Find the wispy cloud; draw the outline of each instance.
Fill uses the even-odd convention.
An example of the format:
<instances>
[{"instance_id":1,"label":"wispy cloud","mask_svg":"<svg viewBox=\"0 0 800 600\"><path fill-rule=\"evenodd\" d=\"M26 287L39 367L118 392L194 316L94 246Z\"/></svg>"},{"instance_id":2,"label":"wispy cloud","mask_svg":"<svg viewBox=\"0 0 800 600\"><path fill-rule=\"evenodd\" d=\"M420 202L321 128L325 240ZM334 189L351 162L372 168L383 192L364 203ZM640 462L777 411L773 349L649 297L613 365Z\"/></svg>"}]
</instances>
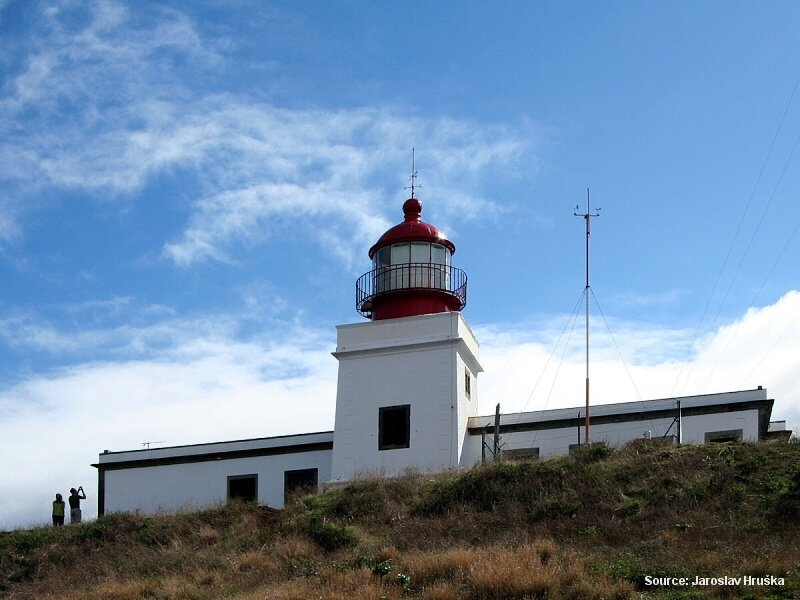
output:
<instances>
[{"instance_id":1,"label":"wispy cloud","mask_svg":"<svg viewBox=\"0 0 800 600\"><path fill-rule=\"evenodd\" d=\"M216 49L231 46L223 39L204 40L191 20L177 11L166 10L136 18L125 8L112 2L94 4L87 21L80 21L68 3L48 11L42 38L29 48L24 69L8 84L0 105L5 116L1 119L0 176L21 190L46 186L84 190L103 199L137 192L155 176L168 176L177 169L189 169L197 183L197 194L183 234L164 245L163 255L181 267L204 261L232 261L231 252L239 243L257 243L281 232L281 220L323 217L331 226L324 228L310 227L305 233L330 247L346 265L351 263L354 238L365 243L388 224L381 216L387 198L394 200L401 193L412 144L420 145L426 187L441 206L443 219L471 219L498 207L474 192L484 171L509 172L532 151L534 135L530 127L518 129L444 117L415 117L387 106L340 109L287 109L240 94L201 88L189 65L204 73L223 67L228 57ZM17 228L15 212L9 208L0 217L0 234L9 239ZM26 130L17 129L17 115L26 114Z\"/></svg>"},{"instance_id":2,"label":"wispy cloud","mask_svg":"<svg viewBox=\"0 0 800 600\"><path fill-rule=\"evenodd\" d=\"M478 124L445 122L456 132L438 126L437 120L407 119L403 115L379 109L355 109L332 112L283 110L267 105L239 105L233 103L216 111L206 111L204 118L219 136L205 139L209 157L224 150L226 169L217 172L212 169L213 183L206 174L206 190L212 190L196 202L194 214L181 239L165 245L165 255L184 267L200 260L229 260L226 250L234 242L264 239L278 230L288 219L297 224L313 218L325 218L326 228L310 227L305 233L337 251L346 265L353 262L354 240L366 245L389 224L380 216L386 198L395 198L402 187L402 175L391 170L407 160L409 141L422 132L427 148L426 170L439 174L430 185L445 217L474 218L495 208L491 202L466 191L483 169L503 170L530 150L530 145L510 132ZM470 154L470 160L454 160L462 154ZM387 182L397 181L396 191Z\"/></svg>"},{"instance_id":3,"label":"wispy cloud","mask_svg":"<svg viewBox=\"0 0 800 600\"><path fill-rule=\"evenodd\" d=\"M36 31L20 40L13 54L18 63L2 85L0 100L0 178L8 191L0 206L0 236L9 242L19 238L21 215L34 209L35 192L49 188L70 188L114 195L138 189L155 170L176 164L173 156L149 155L139 142L150 131L169 133L168 123L181 102L188 102L192 95L176 65L182 65L182 70L214 68L218 55L202 43L193 24L184 14L167 9L134 15L121 3L96 1L89 4L69 2L30 5L27 22Z\"/></svg>"},{"instance_id":4,"label":"wispy cloud","mask_svg":"<svg viewBox=\"0 0 800 600\"><path fill-rule=\"evenodd\" d=\"M313 342L313 336L304 331L294 312L274 291L255 284L238 291L240 300L227 312L177 314L171 307L150 304L142 305L129 298L117 298L46 307L37 312L32 309L16 311L0 317L0 342L22 355L36 353L55 358L65 364L76 364L100 356L107 360L170 360L185 356L188 348L203 347L236 339L243 344L255 343L270 347L250 340L268 339L279 345L284 337L292 341L292 348ZM49 313L60 315L61 319L50 319Z\"/></svg>"}]
</instances>

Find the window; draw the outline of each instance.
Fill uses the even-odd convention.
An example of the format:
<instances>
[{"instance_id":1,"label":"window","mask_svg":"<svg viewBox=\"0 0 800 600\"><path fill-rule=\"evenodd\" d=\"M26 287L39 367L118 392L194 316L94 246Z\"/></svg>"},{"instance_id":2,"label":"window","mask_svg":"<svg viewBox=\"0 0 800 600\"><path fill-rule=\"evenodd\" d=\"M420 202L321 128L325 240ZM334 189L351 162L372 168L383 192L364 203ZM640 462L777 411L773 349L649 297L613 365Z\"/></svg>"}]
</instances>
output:
<instances>
[{"instance_id":1,"label":"window","mask_svg":"<svg viewBox=\"0 0 800 600\"><path fill-rule=\"evenodd\" d=\"M421 288L426 288L431 287L430 280L430 265L431 246L429 243L421 242L411 242L410 262L416 266L410 268L410 287Z\"/></svg>"},{"instance_id":2,"label":"window","mask_svg":"<svg viewBox=\"0 0 800 600\"><path fill-rule=\"evenodd\" d=\"M465 367L465 394L467 398L471 398L471 375L469 369Z\"/></svg>"},{"instance_id":3,"label":"window","mask_svg":"<svg viewBox=\"0 0 800 600\"><path fill-rule=\"evenodd\" d=\"M446 264L446 250L444 246L439 244L431 244L431 262L435 264L444 265Z\"/></svg>"},{"instance_id":4,"label":"window","mask_svg":"<svg viewBox=\"0 0 800 600\"><path fill-rule=\"evenodd\" d=\"M419 264L432 264L450 266L451 253L444 245L425 242L412 242L410 243L399 243L379 249L373 256L373 268L387 267L391 265L396 265L412 263Z\"/></svg>"},{"instance_id":5,"label":"window","mask_svg":"<svg viewBox=\"0 0 800 600\"><path fill-rule=\"evenodd\" d=\"M374 291L377 293L383 292L389 289L391 284L390 265L391 247L387 246L377 251L373 257L374 267Z\"/></svg>"},{"instance_id":6,"label":"window","mask_svg":"<svg viewBox=\"0 0 800 600\"><path fill-rule=\"evenodd\" d=\"M375 292L415 288L449 289L451 253L447 247L441 244L425 242L400 242L377 250L373 256L374 279L373 283Z\"/></svg>"},{"instance_id":7,"label":"window","mask_svg":"<svg viewBox=\"0 0 800 600\"><path fill-rule=\"evenodd\" d=\"M391 264L389 288L393 290L400 289L407 289L409 286L409 270L408 265L410 261L410 243L400 243L391 246ZM406 265L406 267L401 267L398 265Z\"/></svg>"},{"instance_id":8,"label":"window","mask_svg":"<svg viewBox=\"0 0 800 600\"><path fill-rule=\"evenodd\" d=\"M432 278L431 287L439 289L449 289L449 270L448 268L450 253L443 245L437 244L431 244L431 263L435 265L432 269Z\"/></svg>"},{"instance_id":9,"label":"window","mask_svg":"<svg viewBox=\"0 0 800 600\"><path fill-rule=\"evenodd\" d=\"M415 263L431 263L431 244L424 242L411 242L410 262Z\"/></svg>"},{"instance_id":10,"label":"window","mask_svg":"<svg viewBox=\"0 0 800 600\"><path fill-rule=\"evenodd\" d=\"M410 243L399 243L391 246L391 265L406 264L410 262Z\"/></svg>"},{"instance_id":11,"label":"window","mask_svg":"<svg viewBox=\"0 0 800 600\"><path fill-rule=\"evenodd\" d=\"M408 448L410 444L410 405L401 405L397 406L383 407L379 408L379 450L388 450L393 449Z\"/></svg>"},{"instance_id":12,"label":"window","mask_svg":"<svg viewBox=\"0 0 800 600\"><path fill-rule=\"evenodd\" d=\"M227 493L228 500L238 499L247 502L257 501L257 482L258 476L255 474L246 475L230 476L227 479L228 495Z\"/></svg>"},{"instance_id":13,"label":"window","mask_svg":"<svg viewBox=\"0 0 800 600\"><path fill-rule=\"evenodd\" d=\"M378 250L375 256L375 267L386 267L390 265L391 247L387 246Z\"/></svg>"},{"instance_id":14,"label":"window","mask_svg":"<svg viewBox=\"0 0 800 600\"><path fill-rule=\"evenodd\" d=\"M292 496L316 492L318 488L318 469L313 468L311 469L292 470L284 472L284 502L287 504Z\"/></svg>"},{"instance_id":15,"label":"window","mask_svg":"<svg viewBox=\"0 0 800 600\"><path fill-rule=\"evenodd\" d=\"M533 447L531 448L520 448L507 450L503 451L503 455L507 458L515 460L532 459L539 459L539 447Z\"/></svg>"},{"instance_id":16,"label":"window","mask_svg":"<svg viewBox=\"0 0 800 600\"><path fill-rule=\"evenodd\" d=\"M743 437L743 429L738 429L734 430L730 430L711 432L705 432L705 443L714 442L720 443L725 442L731 442L742 441Z\"/></svg>"}]
</instances>

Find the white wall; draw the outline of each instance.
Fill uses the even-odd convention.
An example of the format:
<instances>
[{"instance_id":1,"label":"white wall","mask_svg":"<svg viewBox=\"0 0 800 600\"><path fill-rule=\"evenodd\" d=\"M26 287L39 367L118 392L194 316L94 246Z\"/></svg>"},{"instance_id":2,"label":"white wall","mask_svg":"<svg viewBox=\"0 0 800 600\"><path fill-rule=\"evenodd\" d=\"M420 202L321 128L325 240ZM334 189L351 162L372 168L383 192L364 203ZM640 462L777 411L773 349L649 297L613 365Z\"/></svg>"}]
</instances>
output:
<instances>
[{"instance_id":1,"label":"white wall","mask_svg":"<svg viewBox=\"0 0 800 600\"><path fill-rule=\"evenodd\" d=\"M284 472L290 470L318 468L318 480L320 484L330 479L331 450L322 450L292 454L286 454L135 468L105 471L105 512L133 512L140 511L145 513L172 512L214 505L227 501L228 476L258 474L258 502L276 508L283 508Z\"/></svg>"},{"instance_id":2,"label":"white wall","mask_svg":"<svg viewBox=\"0 0 800 600\"><path fill-rule=\"evenodd\" d=\"M338 327L337 350L334 354L339 362L332 477L334 481L344 481L363 474L397 475L407 471L439 471L459 467L461 448L466 436L467 419L474 414L477 403L478 373L482 371L477 358L477 342L459 313L441 313L342 326ZM378 420L380 407L410 405L410 441L409 448L378 450ZM469 365L472 376L472 393L468 399L464 391L464 367Z\"/></svg>"},{"instance_id":3,"label":"white wall","mask_svg":"<svg viewBox=\"0 0 800 600\"><path fill-rule=\"evenodd\" d=\"M462 468L473 464L469 456L468 442L469 434L468 427L469 419L477 414L478 398L478 372L473 370L477 366L470 360L471 352L457 355L456 375L457 380L456 385L458 412L456 437L454 441L458 467ZM466 377L468 369L471 381L469 397L466 392Z\"/></svg>"},{"instance_id":4,"label":"white wall","mask_svg":"<svg viewBox=\"0 0 800 600\"><path fill-rule=\"evenodd\" d=\"M758 441L759 412L755 409L750 410L732 411L723 410L707 414L684 416L682 420L682 436L684 444L701 444L705 442L705 433L742 429L742 440L747 441ZM578 442L577 427L560 428L501 433L500 444L502 451L521 449L538 448L540 458L568 454L569 446ZM591 442L604 442L615 447L619 447L630 441L644 438L648 430L653 439L661 438L668 430L670 436L678 434L673 418L660 418L656 419L644 419L615 423L591 424ZM481 462L481 435L472 434L467 441L464 454L464 466L468 467ZM515 415L504 415L500 422L504 424L515 417ZM491 433L487 438L487 443L492 444ZM581 423L581 440L584 436L583 426ZM486 422L487 418L481 417L482 422Z\"/></svg>"},{"instance_id":5,"label":"white wall","mask_svg":"<svg viewBox=\"0 0 800 600\"><path fill-rule=\"evenodd\" d=\"M698 415L682 418L682 441L686 444L701 444L705 442L705 433L742 429L742 441L757 441L759 434L758 428L759 420L758 410L746 410L733 412Z\"/></svg>"}]
</instances>

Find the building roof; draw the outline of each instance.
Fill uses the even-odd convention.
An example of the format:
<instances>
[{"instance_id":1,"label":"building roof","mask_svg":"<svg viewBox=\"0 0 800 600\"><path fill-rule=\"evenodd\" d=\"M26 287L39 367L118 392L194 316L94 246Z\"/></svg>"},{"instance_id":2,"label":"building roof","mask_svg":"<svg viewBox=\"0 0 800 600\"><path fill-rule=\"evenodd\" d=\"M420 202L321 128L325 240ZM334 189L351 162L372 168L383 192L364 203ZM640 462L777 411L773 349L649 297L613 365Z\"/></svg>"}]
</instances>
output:
<instances>
[{"instance_id":1,"label":"building roof","mask_svg":"<svg viewBox=\"0 0 800 600\"><path fill-rule=\"evenodd\" d=\"M625 421L674 414L680 400L682 413L714 411L727 408L731 410L746 410L754 406L769 407L771 412L773 400L767 398L767 389L759 388L751 390L658 399L590 406L590 416L593 421ZM500 426L503 431L549 428L573 425L579 413L585 415L585 406L505 414L500 414ZM494 425L494 415L471 417L468 422L468 427L472 433L477 433ZM768 423L764 423L765 431Z\"/></svg>"},{"instance_id":2,"label":"building roof","mask_svg":"<svg viewBox=\"0 0 800 600\"><path fill-rule=\"evenodd\" d=\"M112 452L107 450L100 454L98 463L91 466L106 470L144 466L231 459L249 457L323 450L331 450L333 442L333 431L320 432L230 441Z\"/></svg>"}]
</instances>

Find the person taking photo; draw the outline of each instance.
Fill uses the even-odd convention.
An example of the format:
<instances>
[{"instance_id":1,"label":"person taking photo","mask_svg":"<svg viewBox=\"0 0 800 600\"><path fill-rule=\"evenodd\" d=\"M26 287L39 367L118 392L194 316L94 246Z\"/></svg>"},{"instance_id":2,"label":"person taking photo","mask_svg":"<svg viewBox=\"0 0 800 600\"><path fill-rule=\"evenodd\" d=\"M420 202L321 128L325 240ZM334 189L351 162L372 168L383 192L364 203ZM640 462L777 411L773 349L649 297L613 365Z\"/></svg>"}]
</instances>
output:
<instances>
[{"instance_id":1,"label":"person taking photo","mask_svg":"<svg viewBox=\"0 0 800 600\"><path fill-rule=\"evenodd\" d=\"M81 485L78 489L72 488L70 490L70 495L68 499L70 507L70 523L81 523L81 517L80 500L87 498Z\"/></svg>"}]
</instances>

